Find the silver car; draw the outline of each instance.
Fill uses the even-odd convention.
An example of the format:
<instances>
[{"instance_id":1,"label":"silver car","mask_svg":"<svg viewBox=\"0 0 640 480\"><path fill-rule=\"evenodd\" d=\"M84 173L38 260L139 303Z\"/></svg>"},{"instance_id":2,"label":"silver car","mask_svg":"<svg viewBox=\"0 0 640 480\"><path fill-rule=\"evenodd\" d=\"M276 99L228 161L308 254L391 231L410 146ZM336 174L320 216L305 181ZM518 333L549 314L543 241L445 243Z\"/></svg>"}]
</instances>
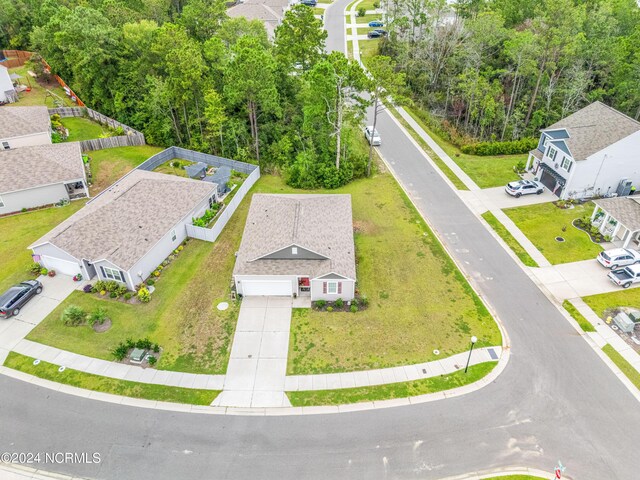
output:
<instances>
[{"instance_id":1,"label":"silver car","mask_svg":"<svg viewBox=\"0 0 640 480\"><path fill-rule=\"evenodd\" d=\"M605 267L613 270L625 266L640 263L640 254L636 250L617 248L600 252L597 257L598 262Z\"/></svg>"},{"instance_id":2,"label":"silver car","mask_svg":"<svg viewBox=\"0 0 640 480\"><path fill-rule=\"evenodd\" d=\"M380 146L381 144L381 139L379 133L372 127L374 126L367 126L364 131L365 137L370 144L374 146Z\"/></svg>"}]
</instances>

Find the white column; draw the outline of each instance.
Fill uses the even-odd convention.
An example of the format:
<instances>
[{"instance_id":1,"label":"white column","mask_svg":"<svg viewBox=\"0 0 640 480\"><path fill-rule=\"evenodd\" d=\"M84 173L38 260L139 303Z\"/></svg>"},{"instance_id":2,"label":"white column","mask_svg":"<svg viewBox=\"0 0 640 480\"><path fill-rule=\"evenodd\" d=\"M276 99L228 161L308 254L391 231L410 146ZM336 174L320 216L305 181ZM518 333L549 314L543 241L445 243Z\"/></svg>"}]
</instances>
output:
<instances>
[{"instance_id":1,"label":"white column","mask_svg":"<svg viewBox=\"0 0 640 480\"><path fill-rule=\"evenodd\" d=\"M531 163L533 156L530 152L527 160L526 167L525 167L527 171L529 171L531 164Z\"/></svg>"},{"instance_id":2,"label":"white column","mask_svg":"<svg viewBox=\"0 0 640 480\"><path fill-rule=\"evenodd\" d=\"M600 209L600 208L597 204L594 209L593 213L591 217L591 221L593 222L595 220L596 216L596 215Z\"/></svg>"},{"instance_id":3,"label":"white column","mask_svg":"<svg viewBox=\"0 0 640 480\"><path fill-rule=\"evenodd\" d=\"M611 218L609 214L605 214L605 216L601 225L600 226L599 231L604 234L604 231L606 227L608 224L609 219Z\"/></svg>"}]
</instances>

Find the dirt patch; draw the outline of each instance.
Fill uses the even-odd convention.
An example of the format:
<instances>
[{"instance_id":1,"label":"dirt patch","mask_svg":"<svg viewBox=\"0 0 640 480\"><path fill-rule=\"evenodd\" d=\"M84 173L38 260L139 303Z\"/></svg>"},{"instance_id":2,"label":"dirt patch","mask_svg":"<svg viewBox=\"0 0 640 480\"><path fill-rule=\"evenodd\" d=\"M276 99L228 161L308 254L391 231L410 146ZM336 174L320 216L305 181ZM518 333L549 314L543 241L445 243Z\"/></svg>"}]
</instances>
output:
<instances>
[{"instance_id":1,"label":"dirt patch","mask_svg":"<svg viewBox=\"0 0 640 480\"><path fill-rule=\"evenodd\" d=\"M370 235L375 233L379 229L373 222L361 220L354 220L353 223L355 233L360 234Z\"/></svg>"},{"instance_id":2,"label":"dirt patch","mask_svg":"<svg viewBox=\"0 0 640 480\"><path fill-rule=\"evenodd\" d=\"M92 328L93 328L94 332L99 333L103 333L110 329L112 325L112 321L110 319L106 319L103 323L95 323Z\"/></svg>"}]
</instances>

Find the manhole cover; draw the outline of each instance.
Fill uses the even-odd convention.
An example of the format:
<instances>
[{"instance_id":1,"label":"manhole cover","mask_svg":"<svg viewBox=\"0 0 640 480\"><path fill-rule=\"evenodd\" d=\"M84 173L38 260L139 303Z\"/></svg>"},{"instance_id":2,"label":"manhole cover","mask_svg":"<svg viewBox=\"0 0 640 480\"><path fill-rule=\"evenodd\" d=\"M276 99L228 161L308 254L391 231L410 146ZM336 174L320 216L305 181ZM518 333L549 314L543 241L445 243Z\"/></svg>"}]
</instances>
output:
<instances>
[{"instance_id":1,"label":"manhole cover","mask_svg":"<svg viewBox=\"0 0 640 480\"><path fill-rule=\"evenodd\" d=\"M562 237L558 236L554 238L556 239L555 240L558 242L563 242L566 240Z\"/></svg>"},{"instance_id":2,"label":"manhole cover","mask_svg":"<svg viewBox=\"0 0 640 480\"><path fill-rule=\"evenodd\" d=\"M229 305L227 302L222 302L217 305L217 309L221 311L228 309Z\"/></svg>"},{"instance_id":3,"label":"manhole cover","mask_svg":"<svg viewBox=\"0 0 640 480\"><path fill-rule=\"evenodd\" d=\"M40 359L36 359L33 361L33 365L38 365L41 361Z\"/></svg>"},{"instance_id":4,"label":"manhole cover","mask_svg":"<svg viewBox=\"0 0 640 480\"><path fill-rule=\"evenodd\" d=\"M64 372L66 368L65 366L60 366L58 370L60 372Z\"/></svg>"},{"instance_id":5,"label":"manhole cover","mask_svg":"<svg viewBox=\"0 0 640 480\"><path fill-rule=\"evenodd\" d=\"M436 349L437 350L433 350L433 354L435 355L439 355L440 353L440 351Z\"/></svg>"}]
</instances>

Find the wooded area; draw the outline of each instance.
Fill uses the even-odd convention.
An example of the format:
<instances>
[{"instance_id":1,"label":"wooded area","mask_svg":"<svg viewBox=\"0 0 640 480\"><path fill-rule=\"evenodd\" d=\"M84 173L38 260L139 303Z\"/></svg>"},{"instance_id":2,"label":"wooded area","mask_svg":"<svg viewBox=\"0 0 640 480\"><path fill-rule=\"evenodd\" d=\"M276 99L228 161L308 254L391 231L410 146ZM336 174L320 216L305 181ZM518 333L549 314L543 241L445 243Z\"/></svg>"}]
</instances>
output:
<instances>
[{"instance_id":1,"label":"wooded area","mask_svg":"<svg viewBox=\"0 0 640 480\"><path fill-rule=\"evenodd\" d=\"M458 145L474 140L508 140L538 136L537 131L593 101L600 100L637 119L640 115L640 10L635 0L458 0L455 8L458 15L452 15L445 0L392 0L387 3L389 36L380 48L383 53L394 58L406 76L416 102L432 115L434 128L440 128Z\"/></svg>"}]
</instances>

